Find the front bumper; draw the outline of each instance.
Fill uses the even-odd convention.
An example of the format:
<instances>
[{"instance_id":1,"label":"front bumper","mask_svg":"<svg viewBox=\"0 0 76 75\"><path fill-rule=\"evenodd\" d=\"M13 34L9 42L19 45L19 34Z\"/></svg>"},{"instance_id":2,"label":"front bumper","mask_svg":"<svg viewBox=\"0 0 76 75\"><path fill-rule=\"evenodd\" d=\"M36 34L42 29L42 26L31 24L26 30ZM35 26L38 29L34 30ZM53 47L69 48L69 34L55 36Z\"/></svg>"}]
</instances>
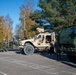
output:
<instances>
[{"instance_id":1,"label":"front bumper","mask_svg":"<svg viewBox=\"0 0 76 75\"><path fill-rule=\"evenodd\" d=\"M19 49L23 48L23 46L19 46Z\"/></svg>"}]
</instances>

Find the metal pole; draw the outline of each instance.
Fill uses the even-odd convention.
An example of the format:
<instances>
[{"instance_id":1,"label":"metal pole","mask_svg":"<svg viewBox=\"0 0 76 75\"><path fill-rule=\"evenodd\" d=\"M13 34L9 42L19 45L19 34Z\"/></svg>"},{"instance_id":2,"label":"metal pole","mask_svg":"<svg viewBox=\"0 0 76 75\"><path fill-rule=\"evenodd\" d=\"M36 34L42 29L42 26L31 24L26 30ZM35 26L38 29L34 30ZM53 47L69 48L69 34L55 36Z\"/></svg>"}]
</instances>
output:
<instances>
[{"instance_id":1,"label":"metal pole","mask_svg":"<svg viewBox=\"0 0 76 75\"><path fill-rule=\"evenodd\" d=\"M19 17L23 19L23 25L24 29L23 30L25 40L26 38L26 33L25 35L26 29L25 31L26 27L25 29L26 25L25 18L26 20L25 14L23 15L25 16Z\"/></svg>"},{"instance_id":2,"label":"metal pole","mask_svg":"<svg viewBox=\"0 0 76 75\"><path fill-rule=\"evenodd\" d=\"M26 40L25 28L26 30L25 26L26 26L25 18L25 14L24 17L24 37Z\"/></svg>"},{"instance_id":3,"label":"metal pole","mask_svg":"<svg viewBox=\"0 0 76 75\"><path fill-rule=\"evenodd\" d=\"M24 31L25 29L25 15L24 17Z\"/></svg>"}]
</instances>

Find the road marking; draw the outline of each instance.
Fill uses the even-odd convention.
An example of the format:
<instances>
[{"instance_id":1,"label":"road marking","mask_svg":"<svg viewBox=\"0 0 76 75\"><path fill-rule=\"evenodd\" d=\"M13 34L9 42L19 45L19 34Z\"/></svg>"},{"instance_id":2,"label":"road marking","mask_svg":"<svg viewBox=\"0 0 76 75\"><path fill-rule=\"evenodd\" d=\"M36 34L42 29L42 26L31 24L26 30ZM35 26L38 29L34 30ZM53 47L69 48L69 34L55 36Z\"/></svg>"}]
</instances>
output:
<instances>
[{"instance_id":1,"label":"road marking","mask_svg":"<svg viewBox=\"0 0 76 75\"><path fill-rule=\"evenodd\" d=\"M6 75L8 74L5 73L0 71L1 74Z\"/></svg>"}]
</instances>

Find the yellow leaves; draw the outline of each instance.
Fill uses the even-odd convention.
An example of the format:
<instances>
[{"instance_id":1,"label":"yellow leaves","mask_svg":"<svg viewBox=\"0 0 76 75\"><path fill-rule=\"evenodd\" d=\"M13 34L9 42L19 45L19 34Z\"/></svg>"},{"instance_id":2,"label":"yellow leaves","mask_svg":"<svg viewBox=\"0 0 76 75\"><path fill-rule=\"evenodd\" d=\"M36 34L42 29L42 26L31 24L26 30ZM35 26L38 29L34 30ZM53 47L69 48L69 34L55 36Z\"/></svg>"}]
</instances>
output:
<instances>
[{"instance_id":1,"label":"yellow leaves","mask_svg":"<svg viewBox=\"0 0 76 75\"><path fill-rule=\"evenodd\" d=\"M35 24L35 22L30 18L26 18L25 21L25 28L23 28L24 26L24 25L23 21L21 21L23 25L22 24L22 28L25 29L25 30L25 34L23 29L23 32L22 34L26 36L26 38L30 38L34 36L36 33L36 31L31 31L31 26Z\"/></svg>"},{"instance_id":2,"label":"yellow leaves","mask_svg":"<svg viewBox=\"0 0 76 75\"><path fill-rule=\"evenodd\" d=\"M26 33L26 37L29 38L33 37L36 33L37 32L33 31L30 30L31 26L35 24L34 20L33 22L32 19L28 18L26 20L26 29L25 27Z\"/></svg>"},{"instance_id":3,"label":"yellow leaves","mask_svg":"<svg viewBox=\"0 0 76 75\"><path fill-rule=\"evenodd\" d=\"M8 36L10 41L11 37L12 39L12 29L10 28L8 29L5 23L5 22L4 18L0 16L0 41L8 40ZM8 35L9 33L9 36Z\"/></svg>"},{"instance_id":4,"label":"yellow leaves","mask_svg":"<svg viewBox=\"0 0 76 75\"><path fill-rule=\"evenodd\" d=\"M34 25L36 23L29 18L26 19L26 24L29 25Z\"/></svg>"},{"instance_id":5,"label":"yellow leaves","mask_svg":"<svg viewBox=\"0 0 76 75\"><path fill-rule=\"evenodd\" d=\"M32 31L30 32L26 31L26 37L28 38L32 38L36 33L36 31Z\"/></svg>"},{"instance_id":6,"label":"yellow leaves","mask_svg":"<svg viewBox=\"0 0 76 75\"><path fill-rule=\"evenodd\" d=\"M21 26L23 31L23 35L27 37L25 38L29 38L35 35L36 32L35 31L31 31L31 26L35 24L34 20L33 22L31 18L30 19L30 14L33 10L33 5L34 5L32 0L25 0L25 5L22 5L20 9L21 10L20 15L20 20L22 24L22 26ZM18 30L18 32L19 32L19 31ZM22 32L22 31L21 30L21 32ZM18 33L18 35L19 35L19 34ZM22 35L22 34L21 33L21 35Z\"/></svg>"},{"instance_id":7,"label":"yellow leaves","mask_svg":"<svg viewBox=\"0 0 76 75\"><path fill-rule=\"evenodd\" d=\"M3 17L0 17L0 42L2 42L5 38L4 29L5 31L4 25L4 21Z\"/></svg>"},{"instance_id":8,"label":"yellow leaves","mask_svg":"<svg viewBox=\"0 0 76 75\"><path fill-rule=\"evenodd\" d=\"M36 24L33 22L35 21L33 21L29 18L27 19L26 20L26 25L25 29L28 31L30 31L31 24L32 25Z\"/></svg>"}]
</instances>

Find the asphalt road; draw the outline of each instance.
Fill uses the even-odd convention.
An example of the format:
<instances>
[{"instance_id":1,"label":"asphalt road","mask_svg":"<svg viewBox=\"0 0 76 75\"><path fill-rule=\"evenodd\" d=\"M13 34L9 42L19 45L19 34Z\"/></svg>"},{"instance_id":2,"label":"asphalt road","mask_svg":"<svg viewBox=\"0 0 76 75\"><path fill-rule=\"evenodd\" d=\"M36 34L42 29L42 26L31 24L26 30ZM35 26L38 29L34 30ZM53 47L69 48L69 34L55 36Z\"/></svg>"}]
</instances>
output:
<instances>
[{"instance_id":1,"label":"asphalt road","mask_svg":"<svg viewBox=\"0 0 76 75\"><path fill-rule=\"evenodd\" d=\"M50 55L46 53L41 53L39 52L32 55L25 55L18 51L9 51L7 52L0 52L0 75L76 75L76 64L75 62L71 62L67 59L66 55L62 55L62 59L58 60L57 60L55 55Z\"/></svg>"}]
</instances>

